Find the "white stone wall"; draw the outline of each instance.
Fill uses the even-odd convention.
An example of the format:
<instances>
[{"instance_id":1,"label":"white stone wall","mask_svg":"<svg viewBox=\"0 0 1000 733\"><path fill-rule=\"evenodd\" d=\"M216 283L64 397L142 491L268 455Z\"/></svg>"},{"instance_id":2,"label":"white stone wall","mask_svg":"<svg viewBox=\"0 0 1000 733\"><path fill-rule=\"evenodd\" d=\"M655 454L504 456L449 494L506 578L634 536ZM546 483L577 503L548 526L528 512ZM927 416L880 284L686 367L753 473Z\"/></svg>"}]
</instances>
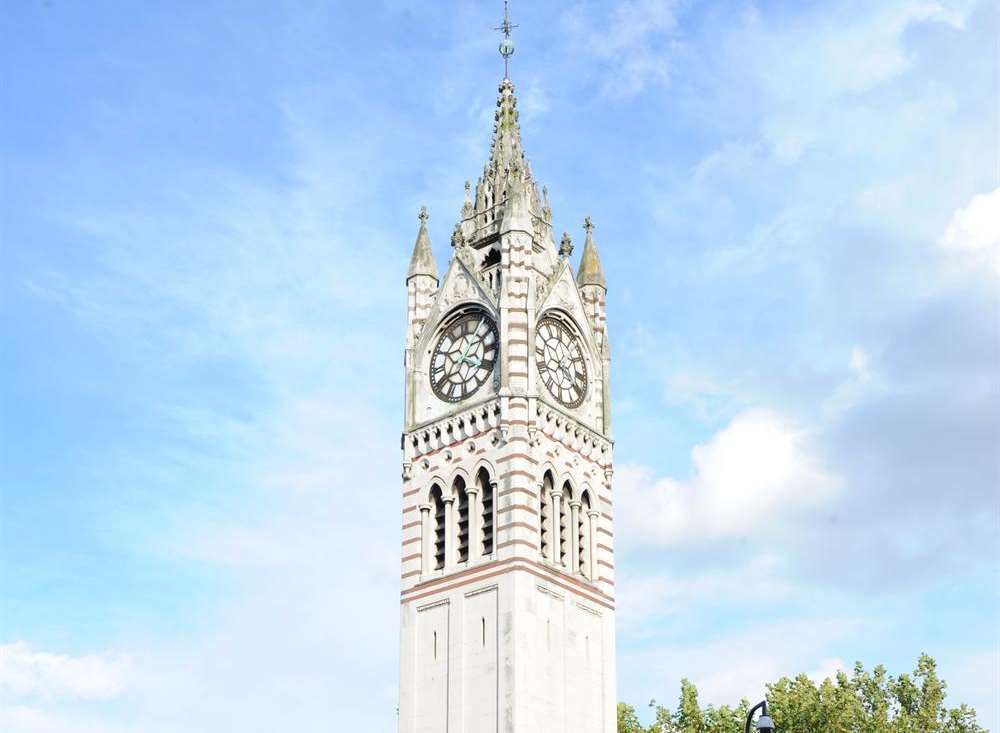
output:
<instances>
[{"instance_id":1,"label":"white stone wall","mask_svg":"<svg viewBox=\"0 0 1000 733\"><path fill-rule=\"evenodd\" d=\"M400 702L400 732L409 733L615 733L614 611L556 577L526 566L517 565L499 574L491 574L488 568L458 585L451 585L401 607L403 671Z\"/></svg>"}]
</instances>

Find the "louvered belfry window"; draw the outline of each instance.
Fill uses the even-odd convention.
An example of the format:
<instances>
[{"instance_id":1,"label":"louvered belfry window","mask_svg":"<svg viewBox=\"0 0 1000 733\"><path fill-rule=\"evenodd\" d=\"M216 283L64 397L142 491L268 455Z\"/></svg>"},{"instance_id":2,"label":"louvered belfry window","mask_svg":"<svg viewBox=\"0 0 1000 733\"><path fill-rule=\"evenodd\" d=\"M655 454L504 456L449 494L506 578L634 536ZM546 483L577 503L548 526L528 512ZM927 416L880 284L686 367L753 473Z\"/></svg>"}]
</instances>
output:
<instances>
[{"instance_id":1,"label":"louvered belfry window","mask_svg":"<svg viewBox=\"0 0 1000 733\"><path fill-rule=\"evenodd\" d=\"M481 469L477 478L482 504L482 514L481 553L483 557L488 557L493 554L494 548L494 500L492 483L485 469Z\"/></svg>"},{"instance_id":2,"label":"louvered belfry window","mask_svg":"<svg viewBox=\"0 0 1000 733\"><path fill-rule=\"evenodd\" d=\"M435 569L443 569L445 564L446 542L446 515L442 492L439 486L435 485L432 490L431 494L434 516L434 547Z\"/></svg>"}]
</instances>

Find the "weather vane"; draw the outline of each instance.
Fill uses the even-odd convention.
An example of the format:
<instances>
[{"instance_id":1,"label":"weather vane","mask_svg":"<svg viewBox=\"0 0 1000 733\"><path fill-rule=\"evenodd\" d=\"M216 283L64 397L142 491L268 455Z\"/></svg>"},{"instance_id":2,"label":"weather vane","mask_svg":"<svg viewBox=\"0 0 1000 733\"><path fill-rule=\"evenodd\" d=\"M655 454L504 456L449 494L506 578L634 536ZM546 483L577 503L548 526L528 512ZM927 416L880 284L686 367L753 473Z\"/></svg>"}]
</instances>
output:
<instances>
[{"instance_id":1,"label":"weather vane","mask_svg":"<svg viewBox=\"0 0 1000 733\"><path fill-rule=\"evenodd\" d=\"M494 29L502 32L504 37L500 44L499 48L500 54L504 57L505 70L504 79L508 78L509 62L510 57L514 54L515 47L511 37L511 31L519 26L510 24L509 13L509 0L505 0L504 5L504 18L502 24Z\"/></svg>"}]
</instances>

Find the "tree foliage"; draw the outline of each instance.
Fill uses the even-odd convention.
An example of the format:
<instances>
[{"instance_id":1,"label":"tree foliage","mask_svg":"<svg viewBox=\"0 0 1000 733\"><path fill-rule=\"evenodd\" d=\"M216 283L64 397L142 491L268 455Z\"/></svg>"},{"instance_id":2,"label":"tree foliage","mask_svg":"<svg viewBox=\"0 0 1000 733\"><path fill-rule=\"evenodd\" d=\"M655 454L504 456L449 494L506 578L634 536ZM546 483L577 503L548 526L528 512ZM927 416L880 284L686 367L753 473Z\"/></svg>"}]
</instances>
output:
<instances>
[{"instance_id":1,"label":"tree foliage","mask_svg":"<svg viewBox=\"0 0 1000 733\"><path fill-rule=\"evenodd\" d=\"M950 709L945 706L946 683L938 677L934 659L922 654L913 672L892 677L882 665L869 672L858 662L850 675L843 672L818 684L803 674L793 678L784 678L766 686L769 710L779 733L987 733L976 721L975 711L964 704ZM643 726L634 708L623 703L618 705L618 733L742 733L749 702L743 699L737 707L701 707L695 684L683 679L677 708L672 710L650 701L655 717L651 726Z\"/></svg>"}]
</instances>

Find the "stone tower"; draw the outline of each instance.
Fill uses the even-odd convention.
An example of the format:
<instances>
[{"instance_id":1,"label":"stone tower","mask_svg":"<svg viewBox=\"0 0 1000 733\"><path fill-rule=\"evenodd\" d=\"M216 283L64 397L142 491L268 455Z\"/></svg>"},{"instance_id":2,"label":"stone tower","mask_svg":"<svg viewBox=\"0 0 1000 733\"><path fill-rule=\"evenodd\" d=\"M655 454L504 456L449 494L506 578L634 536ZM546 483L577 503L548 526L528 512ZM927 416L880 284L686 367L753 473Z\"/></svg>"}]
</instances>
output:
<instances>
[{"instance_id":1,"label":"stone tower","mask_svg":"<svg viewBox=\"0 0 1000 733\"><path fill-rule=\"evenodd\" d=\"M556 246L547 192L537 185L522 149L514 85L506 77L500 84L491 154L474 189L467 183L464 204L452 236L450 264L439 280L423 211L407 277L408 317L405 348L406 382L403 455L400 732L405 733L613 733L616 727L612 459L609 390L610 359L605 316L606 287L589 218L585 221L585 243L576 278L571 265L572 244L567 233Z\"/></svg>"}]
</instances>

